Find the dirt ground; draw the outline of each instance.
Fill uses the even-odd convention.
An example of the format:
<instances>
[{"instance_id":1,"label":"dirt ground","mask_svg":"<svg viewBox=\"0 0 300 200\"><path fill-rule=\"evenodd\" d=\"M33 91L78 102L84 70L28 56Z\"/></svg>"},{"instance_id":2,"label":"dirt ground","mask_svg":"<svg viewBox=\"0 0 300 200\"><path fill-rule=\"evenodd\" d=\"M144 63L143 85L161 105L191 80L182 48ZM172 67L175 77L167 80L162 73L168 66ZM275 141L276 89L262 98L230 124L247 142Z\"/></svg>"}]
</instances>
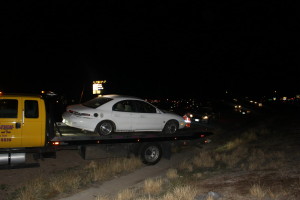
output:
<instances>
[{"instance_id":1,"label":"dirt ground","mask_svg":"<svg viewBox=\"0 0 300 200\"><path fill-rule=\"evenodd\" d=\"M269 191L268 199L274 200L289 199L293 200L300 199L300 115L296 112L288 112L264 113L248 118L237 116L231 118L223 117L211 129L217 129L219 135L213 136L211 143L206 146L207 149L216 148L222 144L225 137L231 137L234 133L250 127L253 125L262 125L270 127L275 131L283 133L275 137L265 138L265 141L259 141L254 144L258 147L262 147L269 151L275 150L283 152L286 157L284 165L280 169L246 171L241 169L234 169L225 172L215 173L200 181L193 183L203 194L212 191L219 193L222 199L260 199L249 195L249 188L258 182L265 191ZM34 177L38 177L41 174L46 174L50 176L55 172L66 169L83 166L90 162L82 159L76 150L58 151L56 159L46 159L40 162L40 168L13 169L7 170L0 170L0 189L1 193L0 200L7 200L9 194L13 192ZM170 166L162 168L156 167L158 171L166 171ZM142 171L138 176L142 176L139 182L146 178ZM114 193L119 189L115 187L110 191ZM96 187L98 191L101 190L101 185ZM138 182L134 182L133 185L125 185L131 187ZM124 188L124 184L119 188L120 190ZM73 196L68 199L77 199ZM115 183L117 182L119 178L115 178ZM129 175L127 179L133 179ZM105 188L107 193L111 192ZM145 170L149 169L149 167L145 167Z\"/></svg>"},{"instance_id":2,"label":"dirt ground","mask_svg":"<svg viewBox=\"0 0 300 200\"><path fill-rule=\"evenodd\" d=\"M82 159L76 150L68 150L64 151L58 151L56 159L50 158L38 161L40 163L40 167L36 168L32 168L10 169L0 170L0 190L2 195L0 197L1 200L6 200L9 194L19 188L24 184L25 184L34 178L38 177L44 174L51 176L54 172L61 171L65 169L83 166L89 162L89 161ZM28 155L28 162L37 162L32 159L32 155Z\"/></svg>"},{"instance_id":3,"label":"dirt ground","mask_svg":"<svg viewBox=\"0 0 300 200\"><path fill-rule=\"evenodd\" d=\"M253 170L247 170L235 168L210 175L206 178L193 184L203 192L212 191L217 192L222 197L219 199L246 200L258 199L271 200L295 200L300 199L300 115L297 107L293 108L287 107L287 109L279 110L275 112L269 112L256 115L257 119L253 120L250 119L249 123L257 127L267 127L267 129L271 131L271 134L263 137L260 137L258 141L247 145L250 146L248 147L262 150L265 154L282 155L281 159L276 160L276 156L269 162L279 163L270 168L265 168L261 166ZM247 120L242 123L232 122L234 123L224 124L222 131L230 130L232 135L237 130L241 130L245 127L249 128ZM215 137L215 143L212 143L209 148L217 148L222 137L221 135ZM257 191L249 191L256 186Z\"/></svg>"}]
</instances>

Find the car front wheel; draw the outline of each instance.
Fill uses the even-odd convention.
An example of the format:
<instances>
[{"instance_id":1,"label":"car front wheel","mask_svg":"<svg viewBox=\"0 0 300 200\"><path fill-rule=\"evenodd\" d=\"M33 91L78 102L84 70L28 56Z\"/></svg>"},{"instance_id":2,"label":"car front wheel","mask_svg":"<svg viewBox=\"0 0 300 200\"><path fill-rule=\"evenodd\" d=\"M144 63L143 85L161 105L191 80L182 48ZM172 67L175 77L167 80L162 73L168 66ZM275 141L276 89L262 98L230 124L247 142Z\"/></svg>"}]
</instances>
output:
<instances>
[{"instance_id":1,"label":"car front wheel","mask_svg":"<svg viewBox=\"0 0 300 200\"><path fill-rule=\"evenodd\" d=\"M177 131L178 127L178 123L174 120L171 120L166 123L164 128L163 131L164 134L173 134Z\"/></svg>"},{"instance_id":2,"label":"car front wheel","mask_svg":"<svg viewBox=\"0 0 300 200\"><path fill-rule=\"evenodd\" d=\"M99 123L96 127L95 132L96 132L100 135L109 135L113 133L114 131L114 124L112 122L108 121L103 121Z\"/></svg>"}]
</instances>

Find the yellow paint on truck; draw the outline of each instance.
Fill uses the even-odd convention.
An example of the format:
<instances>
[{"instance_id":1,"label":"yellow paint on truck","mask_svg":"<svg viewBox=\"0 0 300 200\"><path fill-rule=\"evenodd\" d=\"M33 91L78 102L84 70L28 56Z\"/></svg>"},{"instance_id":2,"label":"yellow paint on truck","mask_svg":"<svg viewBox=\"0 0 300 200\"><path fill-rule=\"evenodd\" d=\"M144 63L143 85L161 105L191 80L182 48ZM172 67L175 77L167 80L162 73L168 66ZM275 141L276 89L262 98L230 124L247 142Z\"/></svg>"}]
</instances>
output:
<instances>
[{"instance_id":1,"label":"yellow paint on truck","mask_svg":"<svg viewBox=\"0 0 300 200\"><path fill-rule=\"evenodd\" d=\"M32 147L40 147L45 146L46 134L46 115L45 102L40 96L36 95L1 95L0 98L0 148L9 148Z\"/></svg>"}]
</instances>

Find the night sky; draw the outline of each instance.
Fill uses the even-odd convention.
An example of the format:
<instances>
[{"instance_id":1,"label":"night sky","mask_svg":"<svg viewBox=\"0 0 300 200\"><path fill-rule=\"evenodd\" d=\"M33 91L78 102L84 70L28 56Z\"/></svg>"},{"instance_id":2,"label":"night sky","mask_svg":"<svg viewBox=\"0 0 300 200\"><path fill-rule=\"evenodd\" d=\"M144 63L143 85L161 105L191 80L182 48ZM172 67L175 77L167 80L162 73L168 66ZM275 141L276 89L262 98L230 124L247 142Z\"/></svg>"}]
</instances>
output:
<instances>
[{"instance_id":1,"label":"night sky","mask_svg":"<svg viewBox=\"0 0 300 200\"><path fill-rule=\"evenodd\" d=\"M238 95L268 95L275 90L285 95L292 95L300 93L299 74L299 58L300 48L299 20L297 7L289 1L200 1L143 1L103 0L99 1L21 1L1 4L1 45L2 49L0 91L39 93L42 89L79 97L83 89L87 97L91 92L93 80L107 80L104 92L133 95L143 97L187 97L218 96L228 91Z\"/></svg>"}]
</instances>

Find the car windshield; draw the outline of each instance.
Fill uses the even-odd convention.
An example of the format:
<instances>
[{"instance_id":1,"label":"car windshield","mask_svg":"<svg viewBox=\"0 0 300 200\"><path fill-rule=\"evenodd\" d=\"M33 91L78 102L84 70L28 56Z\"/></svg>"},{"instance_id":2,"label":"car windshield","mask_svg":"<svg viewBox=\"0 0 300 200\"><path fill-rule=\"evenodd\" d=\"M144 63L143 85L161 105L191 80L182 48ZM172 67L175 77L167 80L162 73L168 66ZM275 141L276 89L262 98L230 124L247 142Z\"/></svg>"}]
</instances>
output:
<instances>
[{"instance_id":1,"label":"car windshield","mask_svg":"<svg viewBox=\"0 0 300 200\"><path fill-rule=\"evenodd\" d=\"M87 107L94 108L96 108L112 100L111 98L102 97L98 97L81 104Z\"/></svg>"}]
</instances>

